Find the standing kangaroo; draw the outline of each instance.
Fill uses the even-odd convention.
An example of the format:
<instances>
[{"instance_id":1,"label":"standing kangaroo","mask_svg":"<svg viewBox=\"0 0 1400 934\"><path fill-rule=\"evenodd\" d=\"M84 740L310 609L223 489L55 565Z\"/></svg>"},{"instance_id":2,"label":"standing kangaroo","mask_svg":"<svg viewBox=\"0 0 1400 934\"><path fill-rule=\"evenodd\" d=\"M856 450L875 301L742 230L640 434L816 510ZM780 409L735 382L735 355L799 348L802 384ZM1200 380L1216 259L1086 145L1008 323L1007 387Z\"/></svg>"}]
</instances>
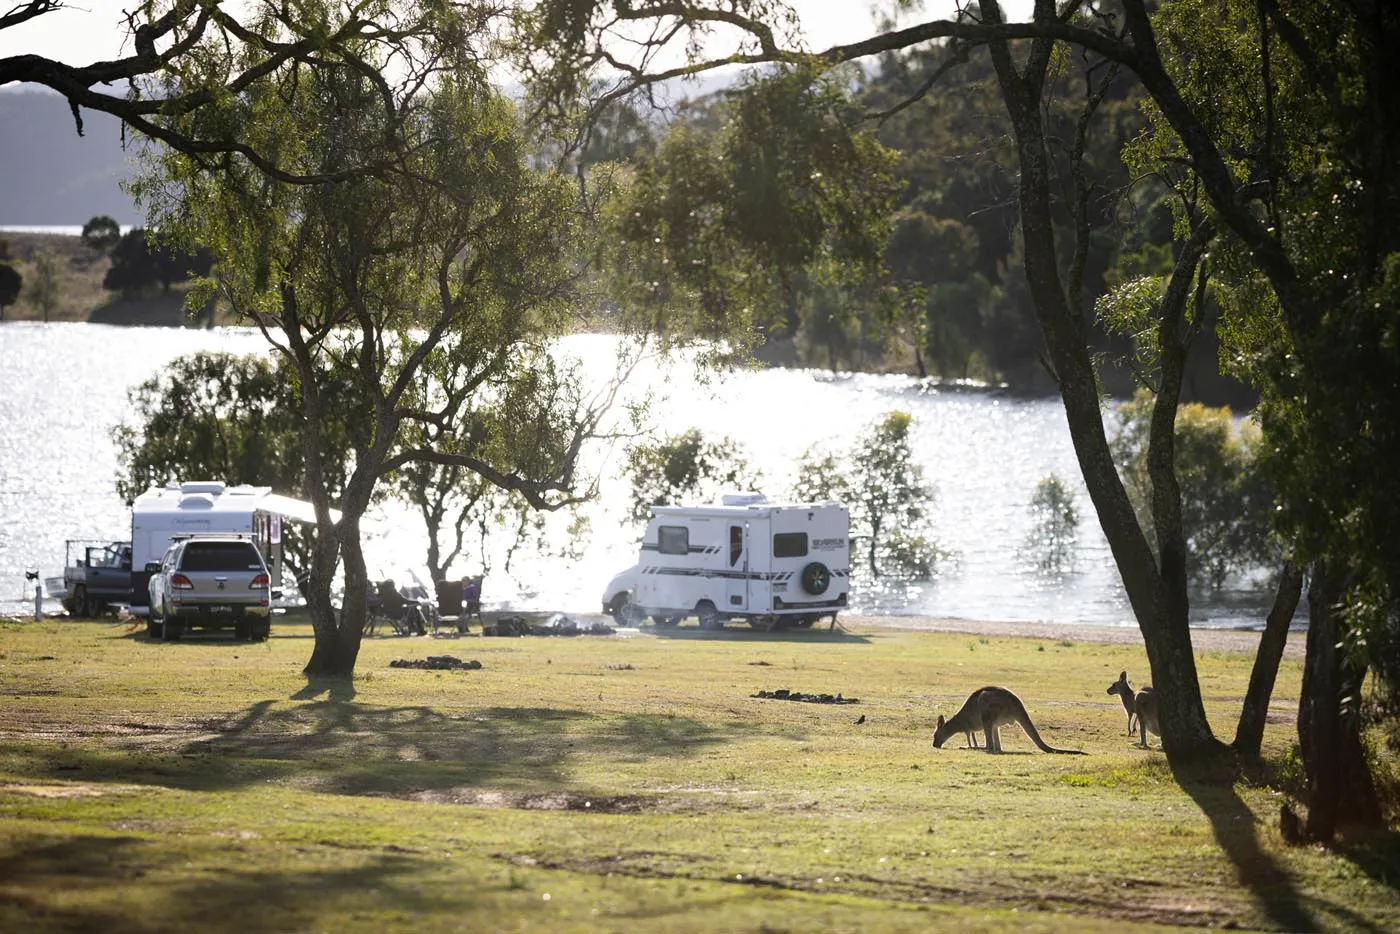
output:
<instances>
[{"instance_id":1,"label":"standing kangaroo","mask_svg":"<svg viewBox=\"0 0 1400 934\"><path fill-rule=\"evenodd\" d=\"M932 744L940 749L951 736L960 733L966 734L975 741L975 731L983 731L987 753L999 753L1003 751L999 734L1000 727L1014 723L1020 725L1030 739L1042 750L1049 753L1070 754L1085 754L1081 751L1051 747L1042 740L1023 703L1013 692L1003 687L987 686L972 692L957 713L947 720L939 714Z\"/></svg>"},{"instance_id":2,"label":"standing kangaroo","mask_svg":"<svg viewBox=\"0 0 1400 934\"><path fill-rule=\"evenodd\" d=\"M1147 732L1160 736L1160 730L1154 689L1149 685L1134 693L1128 682L1125 671L1122 671L1119 679L1109 686L1106 693L1120 696L1128 717L1128 731L1130 735L1134 732L1134 720L1141 738L1138 744L1141 748L1147 748Z\"/></svg>"},{"instance_id":3,"label":"standing kangaroo","mask_svg":"<svg viewBox=\"0 0 1400 934\"><path fill-rule=\"evenodd\" d=\"M1136 710L1135 695L1127 680L1126 671L1120 673L1120 678L1109 686L1106 693L1119 696L1126 712L1128 723L1127 729L1128 735L1132 735L1135 731Z\"/></svg>"}]
</instances>

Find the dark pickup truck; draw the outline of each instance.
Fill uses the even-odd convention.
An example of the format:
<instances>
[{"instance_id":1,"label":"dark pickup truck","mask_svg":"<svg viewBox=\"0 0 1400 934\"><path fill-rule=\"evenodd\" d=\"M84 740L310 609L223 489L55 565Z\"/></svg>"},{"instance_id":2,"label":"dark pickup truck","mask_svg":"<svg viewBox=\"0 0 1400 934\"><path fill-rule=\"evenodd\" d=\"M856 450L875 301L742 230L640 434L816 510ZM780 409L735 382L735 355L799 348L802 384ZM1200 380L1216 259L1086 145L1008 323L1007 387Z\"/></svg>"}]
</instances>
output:
<instances>
[{"instance_id":1,"label":"dark pickup truck","mask_svg":"<svg viewBox=\"0 0 1400 934\"><path fill-rule=\"evenodd\" d=\"M86 540L71 540L67 542L64 576L64 594L60 603L71 615L90 618L98 616L130 602L132 559L132 547L130 541L102 542Z\"/></svg>"}]
</instances>

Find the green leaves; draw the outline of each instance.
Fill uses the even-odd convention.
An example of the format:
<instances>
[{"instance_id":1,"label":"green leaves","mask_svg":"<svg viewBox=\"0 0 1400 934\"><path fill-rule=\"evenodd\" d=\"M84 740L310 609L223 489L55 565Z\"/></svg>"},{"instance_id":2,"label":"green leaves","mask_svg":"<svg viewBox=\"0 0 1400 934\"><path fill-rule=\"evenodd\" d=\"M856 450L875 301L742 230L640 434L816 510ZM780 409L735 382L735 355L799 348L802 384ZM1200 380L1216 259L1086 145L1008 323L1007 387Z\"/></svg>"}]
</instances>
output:
<instances>
[{"instance_id":1,"label":"green leaves","mask_svg":"<svg viewBox=\"0 0 1400 934\"><path fill-rule=\"evenodd\" d=\"M1039 480L1029 503L1031 526L1022 550L1039 572L1050 575L1059 575L1072 568L1074 561L1074 549L1080 517L1073 493L1059 476L1052 473Z\"/></svg>"},{"instance_id":2,"label":"green leaves","mask_svg":"<svg viewBox=\"0 0 1400 934\"><path fill-rule=\"evenodd\" d=\"M852 547L865 549L865 563L872 576L919 580L931 578L940 552L928 534L928 514L937 496L932 486L925 480L922 466L914 460L911 444L912 415L902 411L892 411L867 429L849 450L840 454L810 449L800 461L793 496L801 502L840 500L850 508Z\"/></svg>"},{"instance_id":3,"label":"green leaves","mask_svg":"<svg viewBox=\"0 0 1400 934\"><path fill-rule=\"evenodd\" d=\"M1248 421L1236 429L1230 410L1189 403L1178 410L1174 435L1174 465L1181 498L1182 523L1186 541L1188 573L1195 581L1219 590L1232 574L1276 567L1281 560L1281 546L1272 529L1274 497L1257 466L1261 432ZM1144 531L1153 536L1151 483L1147 463L1147 443L1154 399L1149 393L1140 391L1133 400L1118 407L1119 429L1111 443L1115 461Z\"/></svg>"},{"instance_id":4,"label":"green leaves","mask_svg":"<svg viewBox=\"0 0 1400 934\"><path fill-rule=\"evenodd\" d=\"M636 521L645 523L652 505L678 505L717 502L723 493L759 489L762 475L752 467L736 441L726 436L716 441L707 441L699 430L693 428L653 443L633 445L627 449L625 471L631 478L631 516Z\"/></svg>"},{"instance_id":5,"label":"green leaves","mask_svg":"<svg viewBox=\"0 0 1400 934\"><path fill-rule=\"evenodd\" d=\"M175 360L162 372L129 392L133 418L112 429L120 464L115 489L128 502L151 487L179 481L214 479L233 485L268 486L282 494L306 498L315 484L324 484L337 498L344 485L349 446L346 422L331 418L320 428L328 454L323 476L308 478L302 442L304 426L296 377L287 365L256 356L238 356L222 353L200 353ZM294 564L304 568L305 549L299 549ZM343 412L341 405L332 405L332 412Z\"/></svg>"},{"instance_id":6,"label":"green leaves","mask_svg":"<svg viewBox=\"0 0 1400 934\"><path fill-rule=\"evenodd\" d=\"M656 157L642 161L610 211L609 233L603 256L629 320L638 326L741 340L750 328L795 330L794 285L801 275L854 282L881 269L894 193L893 153L879 144L842 97L833 75L793 69L752 81L741 93L714 106L720 126L712 132L680 124L670 129Z\"/></svg>"}]
</instances>

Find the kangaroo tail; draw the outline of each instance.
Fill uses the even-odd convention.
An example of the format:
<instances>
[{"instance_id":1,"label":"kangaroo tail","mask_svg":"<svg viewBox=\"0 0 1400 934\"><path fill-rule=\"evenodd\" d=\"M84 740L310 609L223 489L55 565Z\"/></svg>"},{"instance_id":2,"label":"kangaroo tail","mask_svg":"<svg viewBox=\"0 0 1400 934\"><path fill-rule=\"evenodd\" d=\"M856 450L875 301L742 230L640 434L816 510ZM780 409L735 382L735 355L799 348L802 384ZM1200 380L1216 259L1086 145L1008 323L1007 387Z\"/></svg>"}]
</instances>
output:
<instances>
[{"instance_id":1,"label":"kangaroo tail","mask_svg":"<svg viewBox=\"0 0 1400 934\"><path fill-rule=\"evenodd\" d=\"M1083 755L1087 753L1081 750L1063 749L1050 746L1040 736L1023 704L1018 701L1019 715L1018 719L1025 732L1037 746L1044 752L1058 754Z\"/></svg>"}]
</instances>

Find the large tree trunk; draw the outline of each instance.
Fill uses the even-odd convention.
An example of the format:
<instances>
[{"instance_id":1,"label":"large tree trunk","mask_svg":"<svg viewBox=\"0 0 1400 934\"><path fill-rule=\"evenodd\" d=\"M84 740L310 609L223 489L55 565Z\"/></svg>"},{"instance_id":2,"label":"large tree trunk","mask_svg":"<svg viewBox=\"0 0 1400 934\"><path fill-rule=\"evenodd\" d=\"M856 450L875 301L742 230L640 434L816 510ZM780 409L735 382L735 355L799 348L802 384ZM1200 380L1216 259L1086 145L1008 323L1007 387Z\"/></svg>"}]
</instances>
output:
<instances>
[{"instance_id":1,"label":"large tree trunk","mask_svg":"<svg viewBox=\"0 0 1400 934\"><path fill-rule=\"evenodd\" d=\"M1233 746L1238 753L1250 757L1257 757L1260 752L1269 703L1291 623L1301 596L1303 575L1301 567L1288 560L1282 569L1275 600L1266 620L1266 624L1257 651Z\"/></svg>"},{"instance_id":2,"label":"large tree trunk","mask_svg":"<svg viewBox=\"0 0 1400 934\"><path fill-rule=\"evenodd\" d=\"M303 672L309 678L352 678L360 647L366 615L367 575L356 517L344 517L338 529L340 564L343 572L344 592L341 609L337 613L329 598L329 584L336 567L336 555L317 553L316 578L327 583L318 588L316 605L312 607L314 637L313 653Z\"/></svg>"},{"instance_id":3,"label":"large tree trunk","mask_svg":"<svg viewBox=\"0 0 1400 934\"><path fill-rule=\"evenodd\" d=\"M1036 39L1022 73L1018 73L1006 42L988 43L1015 136L1020 169L1020 211L1027 282L1063 402L1078 463L1143 635L1158 700L1164 752L1173 764L1215 754L1224 747L1214 737L1204 712L1190 635L1185 592L1174 593L1161 573L1113 462L1104 427L1098 385L1090 356L1082 313L1069 305L1059 274L1051 199L1049 161L1040 104L1054 43ZM982 10L990 22L1003 19L996 0L985 0Z\"/></svg>"},{"instance_id":4,"label":"large tree trunk","mask_svg":"<svg viewBox=\"0 0 1400 934\"><path fill-rule=\"evenodd\" d=\"M1342 647L1348 625L1341 608L1344 573L1333 563L1320 561L1314 565L1308 596L1310 621L1298 723L1299 738L1308 784L1308 813L1305 829L1307 838L1330 842L1338 828L1352 823L1372 827L1381 823L1381 809L1361 741L1360 691L1366 670L1350 664Z\"/></svg>"}]
</instances>

